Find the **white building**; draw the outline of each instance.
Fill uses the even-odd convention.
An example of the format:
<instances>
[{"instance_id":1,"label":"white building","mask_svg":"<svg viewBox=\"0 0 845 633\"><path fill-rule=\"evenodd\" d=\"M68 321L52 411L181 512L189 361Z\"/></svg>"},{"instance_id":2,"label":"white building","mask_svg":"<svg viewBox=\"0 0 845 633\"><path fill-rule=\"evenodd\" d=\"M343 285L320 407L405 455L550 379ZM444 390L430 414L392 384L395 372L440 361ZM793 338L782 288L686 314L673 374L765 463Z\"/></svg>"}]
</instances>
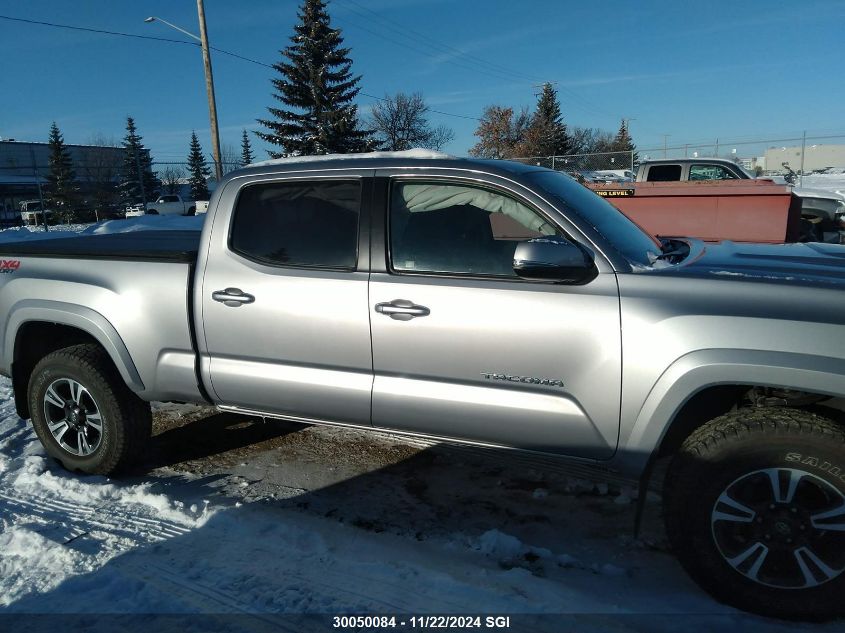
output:
<instances>
[{"instance_id":1,"label":"white building","mask_svg":"<svg viewBox=\"0 0 845 633\"><path fill-rule=\"evenodd\" d=\"M845 145L806 144L803 164L804 172L807 173L831 167L845 167ZM801 153L802 149L799 145L790 147L773 147L766 150L765 155L765 169L773 171L782 171L782 163L788 163L791 168L797 172L801 169L802 161Z\"/></svg>"}]
</instances>

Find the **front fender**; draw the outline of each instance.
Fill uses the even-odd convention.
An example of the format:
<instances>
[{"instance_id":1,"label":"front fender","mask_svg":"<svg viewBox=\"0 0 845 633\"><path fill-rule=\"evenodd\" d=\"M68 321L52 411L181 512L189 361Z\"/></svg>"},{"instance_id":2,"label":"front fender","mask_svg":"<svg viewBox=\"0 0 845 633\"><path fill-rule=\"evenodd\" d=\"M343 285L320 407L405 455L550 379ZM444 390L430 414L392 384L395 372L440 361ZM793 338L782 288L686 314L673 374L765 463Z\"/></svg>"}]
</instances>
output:
<instances>
[{"instance_id":1,"label":"front fender","mask_svg":"<svg viewBox=\"0 0 845 633\"><path fill-rule=\"evenodd\" d=\"M615 466L631 475L637 475L643 471L652 456L658 449L675 416L691 397L706 388L721 385L747 385L781 387L835 396L845 395L845 359L786 352L724 349L710 349L692 352L679 358L666 369L651 389L632 424L623 426Z\"/></svg>"},{"instance_id":2,"label":"front fender","mask_svg":"<svg viewBox=\"0 0 845 633\"><path fill-rule=\"evenodd\" d=\"M25 299L13 305L4 324L2 358L3 366L7 371L11 368L14 357L16 339L21 327L27 322L46 322L74 327L92 336L107 352L125 382L133 392L140 392L145 390L144 384L127 348L115 328L102 314L83 306L62 302L34 299Z\"/></svg>"}]
</instances>

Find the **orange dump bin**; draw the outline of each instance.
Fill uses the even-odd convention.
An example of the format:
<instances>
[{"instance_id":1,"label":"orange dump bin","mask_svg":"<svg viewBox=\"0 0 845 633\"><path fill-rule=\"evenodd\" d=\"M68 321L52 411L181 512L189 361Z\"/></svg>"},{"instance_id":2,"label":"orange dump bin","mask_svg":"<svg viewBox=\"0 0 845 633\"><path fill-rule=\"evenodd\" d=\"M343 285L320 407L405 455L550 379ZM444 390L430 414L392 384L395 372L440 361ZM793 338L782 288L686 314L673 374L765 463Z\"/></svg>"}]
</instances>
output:
<instances>
[{"instance_id":1,"label":"orange dump bin","mask_svg":"<svg viewBox=\"0 0 845 633\"><path fill-rule=\"evenodd\" d=\"M793 195L789 187L768 181L746 180L729 181L677 182L658 182L603 184L593 183L586 185L610 202L647 231L656 236L679 236L694 237L709 241L731 240L741 242L778 243L798 241L800 233L801 200Z\"/></svg>"}]
</instances>

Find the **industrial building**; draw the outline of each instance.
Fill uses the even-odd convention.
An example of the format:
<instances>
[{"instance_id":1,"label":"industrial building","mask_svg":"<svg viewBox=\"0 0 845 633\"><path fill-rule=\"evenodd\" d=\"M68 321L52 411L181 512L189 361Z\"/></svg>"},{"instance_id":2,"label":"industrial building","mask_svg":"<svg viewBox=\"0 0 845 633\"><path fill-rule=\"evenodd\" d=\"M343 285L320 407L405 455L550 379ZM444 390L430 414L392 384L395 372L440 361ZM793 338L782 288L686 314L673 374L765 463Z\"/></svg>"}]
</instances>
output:
<instances>
[{"instance_id":1,"label":"industrial building","mask_svg":"<svg viewBox=\"0 0 845 633\"><path fill-rule=\"evenodd\" d=\"M807 144L804 149L803 170L805 174L833 167L845 167L845 145ZM771 147L766 150L762 168L768 172L780 172L784 170L783 163L787 163L792 170L799 172L802 168L802 145L787 147ZM760 159L755 159L758 165Z\"/></svg>"},{"instance_id":2,"label":"industrial building","mask_svg":"<svg viewBox=\"0 0 845 633\"><path fill-rule=\"evenodd\" d=\"M50 148L48 143L38 142L22 142L9 139L0 141L0 220L7 223L19 217L21 201L39 199L39 184L44 188L50 170L49 165ZM119 183L119 175L124 156L124 149L120 147L89 145L68 145L80 191L83 196L97 188L116 187Z\"/></svg>"}]
</instances>

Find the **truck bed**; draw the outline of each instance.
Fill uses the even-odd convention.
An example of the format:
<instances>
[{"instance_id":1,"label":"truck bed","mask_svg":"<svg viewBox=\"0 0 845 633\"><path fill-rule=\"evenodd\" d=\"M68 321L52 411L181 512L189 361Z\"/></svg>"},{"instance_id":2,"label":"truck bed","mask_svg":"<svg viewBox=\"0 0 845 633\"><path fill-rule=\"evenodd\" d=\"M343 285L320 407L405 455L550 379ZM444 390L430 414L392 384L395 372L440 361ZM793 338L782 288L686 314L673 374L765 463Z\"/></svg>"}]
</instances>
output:
<instances>
[{"instance_id":1,"label":"truck bed","mask_svg":"<svg viewBox=\"0 0 845 633\"><path fill-rule=\"evenodd\" d=\"M201 231L176 231L166 230L164 231L140 231L99 235L77 235L72 237L45 239L30 239L19 242L0 243L0 256L12 255L30 257L54 257L76 259L93 259L195 263L198 253Z\"/></svg>"}]
</instances>

